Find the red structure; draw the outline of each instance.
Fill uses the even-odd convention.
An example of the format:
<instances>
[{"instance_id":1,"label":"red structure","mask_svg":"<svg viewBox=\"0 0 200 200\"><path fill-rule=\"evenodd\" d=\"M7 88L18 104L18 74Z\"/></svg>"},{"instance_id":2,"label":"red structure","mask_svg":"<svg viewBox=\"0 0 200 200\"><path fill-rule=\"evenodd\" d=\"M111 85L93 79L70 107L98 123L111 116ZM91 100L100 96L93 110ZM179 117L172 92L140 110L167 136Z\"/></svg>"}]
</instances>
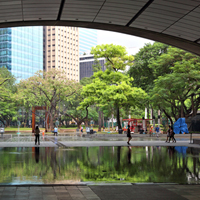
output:
<instances>
[{"instance_id":1,"label":"red structure","mask_svg":"<svg viewBox=\"0 0 200 200\"><path fill-rule=\"evenodd\" d=\"M46 110L46 106L34 106L36 107L32 107L32 133L34 133L35 129L35 114L36 110L45 110L46 111ZM47 112L46 112L45 113L45 132L47 132L46 121L47 116ZM47 124L49 127L49 116L47 120Z\"/></svg>"},{"instance_id":2,"label":"red structure","mask_svg":"<svg viewBox=\"0 0 200 200\"><path fill-rule=\"evenodd\" d=\"M138 131L142 130L147 127L147 123L151 120L153 119L123 119L123 121L127 121L128 123L129 126L130 124L130 128L131 132L135 132L135 127L139 128L138 129ZM124 126L123 131L127 131L127 128L125 127Z\"/></svg>"}]
</instances>

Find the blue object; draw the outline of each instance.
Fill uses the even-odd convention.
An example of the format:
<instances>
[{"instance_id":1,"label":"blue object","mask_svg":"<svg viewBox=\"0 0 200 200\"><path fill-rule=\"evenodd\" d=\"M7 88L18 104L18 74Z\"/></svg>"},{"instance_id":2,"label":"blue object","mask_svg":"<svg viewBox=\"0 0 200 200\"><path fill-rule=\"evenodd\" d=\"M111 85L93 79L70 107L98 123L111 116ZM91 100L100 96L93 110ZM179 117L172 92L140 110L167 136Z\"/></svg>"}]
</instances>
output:
<instances>
[{"instance_id":1,"label":"blue object","mask_svg":"<svg viewBox=\"0 0 200 200\"><path fill-rule=\"evenodd\" d=\"M180 118L174 123L173 128L173 132L176 134L183 133L181 134L185 133L189 133L187 126L187 124L185 122L185 118Z\"/></svg>"},{"instance_id":2,"label":"blue object","mask_svg":"<svg viewBox=\"0 0 200 200\"><path fill-rule=\"evenodd\" d=\"M178 153L185 154L186 154L187 148L189 147L183 146L176 146L175 149Z\"/></svg>"}]
</instances>

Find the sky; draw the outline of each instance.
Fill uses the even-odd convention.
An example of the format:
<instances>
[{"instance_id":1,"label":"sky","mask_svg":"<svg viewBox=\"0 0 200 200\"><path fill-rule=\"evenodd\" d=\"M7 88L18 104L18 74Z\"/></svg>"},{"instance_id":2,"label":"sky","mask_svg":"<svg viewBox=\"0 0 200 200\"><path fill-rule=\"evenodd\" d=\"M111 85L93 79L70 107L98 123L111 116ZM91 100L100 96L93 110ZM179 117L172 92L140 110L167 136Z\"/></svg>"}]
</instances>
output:
<instances>
[{"instance_id":1,"label":"sky","mask_svg":"<svg viewBox=\"0 0 200 200\"><path fill-rule=\"evenodd\" d=\"M139 51L139 49L143 47L146 43L151 43L151 45L154 41L143 38L130 35L114 32L108 31L98 30L98 45L103 44L109 44L114 43L112 44L118 45L125 46L127 50L128 54L134 55L135 54Z\"/></svg>"}]
</instances>

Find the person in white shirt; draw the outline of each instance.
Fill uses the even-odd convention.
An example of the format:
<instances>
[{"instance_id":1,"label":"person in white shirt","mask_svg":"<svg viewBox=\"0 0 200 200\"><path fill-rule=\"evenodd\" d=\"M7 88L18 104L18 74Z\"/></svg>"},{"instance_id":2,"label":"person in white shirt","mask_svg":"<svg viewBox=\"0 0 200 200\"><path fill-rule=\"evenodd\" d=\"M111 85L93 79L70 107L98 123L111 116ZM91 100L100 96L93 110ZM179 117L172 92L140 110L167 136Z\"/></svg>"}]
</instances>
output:
<instances>
[{"instance_id":1,"label":"person in white shirt","mask_svg":"<svg viewBox=\"0 0 200 200\"><path fill-rule=\"evenodd\" d=\"M57 136L58 134L58 128L56 126L54 129L54 136Z\"/></svg>"}]
</instances>

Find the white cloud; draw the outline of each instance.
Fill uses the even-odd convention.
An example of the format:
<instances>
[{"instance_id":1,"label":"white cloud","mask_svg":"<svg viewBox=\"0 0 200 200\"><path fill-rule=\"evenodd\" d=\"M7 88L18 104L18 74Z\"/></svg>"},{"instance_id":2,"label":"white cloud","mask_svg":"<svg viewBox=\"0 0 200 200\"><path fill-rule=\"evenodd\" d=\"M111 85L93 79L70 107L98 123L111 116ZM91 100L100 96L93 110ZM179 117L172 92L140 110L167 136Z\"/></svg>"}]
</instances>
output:
<instances>
[{"instance_id":1,"label":"white cloud","mask_svg":"<svg viewBox=\"0 0 200 200\"><path fill-rule=\"evenodd\" d=\"M136 54L139 50L141 48L146 44L144 43L153 43L154 41L138 37L126 34L119 33L115 32L108 31L98 30L98 45L103 44L109 44L114 43L112 44L118 45L125 46L127 50L128 54Z\"/></svg>"}]
</instances>

